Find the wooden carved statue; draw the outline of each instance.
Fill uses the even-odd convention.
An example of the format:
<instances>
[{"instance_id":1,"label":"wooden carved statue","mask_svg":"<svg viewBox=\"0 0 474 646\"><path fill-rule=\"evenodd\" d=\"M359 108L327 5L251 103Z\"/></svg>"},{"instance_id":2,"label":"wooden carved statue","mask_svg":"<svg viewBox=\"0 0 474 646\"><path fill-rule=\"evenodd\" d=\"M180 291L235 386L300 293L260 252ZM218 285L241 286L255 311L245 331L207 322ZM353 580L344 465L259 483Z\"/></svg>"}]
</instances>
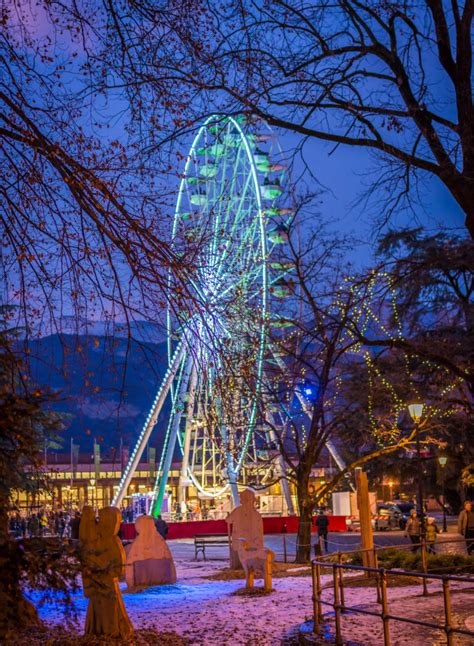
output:
<instances>
[{"instance_id":1,"label":"wooden carved statue","mask_svg":"<svg viewBox=\"0 0 474 646\"><path fill-rule=\"evenodd\" d=\"M274 552L268 548L257 548L253 547L246 541L242 539L242 550L240 555L240 559L243 567L246 578L246 587L250 589L253 588L255 575L258 578L263 578L265 591L272 591L272 570L274 558Z\"/></svg>"},{"instance_id":2,"label":"wooden carved statue","mask_svg":"<svg viewBox=\"0 0 474 646\"><path fill-rule=\"evenodd\" d=\"M176 571L172 556L168 546L163 538L157 531L153 518L149 516L143 515L136 518L135 526L138 537L127 548L126 569L125 576L128 588L176 583Z\"/></svg>"},{"instance_id":3,"label":"wooden carved statue","mask_svg":"<svg viewBox=\"0 0 474 646\"><path fill-rule=\"evenodd\" d=\"M241 504L228 515L226 521L232 529L232 559L231 566L235 568L239 561L243 568L246 576L246 586L252 589L255 576L264 578L264 590L272 590L272 565L274 558L273 551L264 547L263 522L262 517L255 507L255 495L252 489L245 489L240 496Z\"/></svg>"},{"instance_id":4,"label":"wooden carved statue","mask_svg":"<svg viewBox=\"0 0 474 646\"><path fill-rule=\"evenodd\" d=\"M114 507L107 507L99 510L99 518L97 523L92 507L84 506L79 532L81 551L83 588L85 597L89 599L85 628L85 634L123 639L130 637L134 631L125 609L118 582L118 578L123 574L125 563L125 553L121 542L117 535L120 526L121 516L120 511Z\"/></svg>"}]
</instances>

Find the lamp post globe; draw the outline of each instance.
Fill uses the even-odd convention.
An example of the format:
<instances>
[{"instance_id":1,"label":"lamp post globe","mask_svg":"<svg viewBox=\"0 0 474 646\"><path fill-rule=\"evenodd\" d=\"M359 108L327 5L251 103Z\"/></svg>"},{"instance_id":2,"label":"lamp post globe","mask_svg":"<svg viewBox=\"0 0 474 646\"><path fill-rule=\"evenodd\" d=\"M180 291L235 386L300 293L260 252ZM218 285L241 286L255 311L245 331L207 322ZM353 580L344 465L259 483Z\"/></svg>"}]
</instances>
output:
<instances>
[{"instance_id":1,"label":"lamp post globe","mask_svg":"<svg viewBox=\"0 0 474 646\"><path fill-rule=\"evenodd\" d=\"M445 498L446 471L444 470L448 460L448 458L442 455L438 457L438 461L442 471L442 495L443 517L443 533L447 533L446 503Z\"/></svg>"}]
</instances>

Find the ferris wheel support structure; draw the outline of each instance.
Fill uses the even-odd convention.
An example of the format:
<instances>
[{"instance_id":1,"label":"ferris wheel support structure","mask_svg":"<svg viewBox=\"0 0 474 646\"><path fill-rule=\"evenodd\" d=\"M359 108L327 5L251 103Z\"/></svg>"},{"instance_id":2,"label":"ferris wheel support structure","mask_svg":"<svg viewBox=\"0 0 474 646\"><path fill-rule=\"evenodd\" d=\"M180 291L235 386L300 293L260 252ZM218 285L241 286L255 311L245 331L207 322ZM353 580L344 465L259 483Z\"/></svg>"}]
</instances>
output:
<instances>
[{"instance_id":1,"label":"ferris wheel support structure","mask_svg":"<svg viewBox=\"0 0 474 646\"><path fill-rule=\"evenodd\" d=\"M229 446L227 434L227 427L223 424L221 428L221 433L224 441L228 447L225 452L227 475L227 477L231 490L234 506L239 506L239 496L237 482L237 478L238 474L235 468L234 462Z\"/></svg>"},{"instance_id":2,"label":"ferris wheel support structure","mask_svg":"<svg viewBox=\"0 0 474 646\"><path fill-rule=\"evenodd\" d=\"M178 396L174 408L174 414L162 469L161 472L159 486L153 504L152 515L156 516L160 514L165 492L173 456L175 449L178 432L185 404L185 397L193 369L195 357L192 351L188 357L179 389Z\"/></svg>"},{"instance_id":3,"label":"ferris wheel support structure","mask_svg":"<svg viewBox=\"0 0 474 646\"><path fill-rule=\"evenodd\" d=\"M112 501L113 506L120 507L121 504L151 434L156 423L159 415L181 363L188 344L187 336L185 333L182 339L176 348L160 388L157 393L152 407L127 465L122 475L118 489Z\"/></svg>"},{"instance_id":4,"label":"ferris wheel support structure","mask_svg":"<svg viewBox=\"0 0 474 646\"><path fill-rule=\"evenodd\" d=\"M346 465L336 448L334 444L331 440L327 439L325 445L340 471L343 471L346 467ZM302 393L298 389L295 393L302 407L303 411L310 421L311 419L311 411ZM286 367L280 356L273 350L273 356L275 361L284 374L286 371Z\"/></svg>"},{"instance_id":5,"label":"ferris wheel support structure","mask_svg":"<svg viewBox=\"0 0 474 646\"><path fill-rule=\"evenodd\" d=\"M185 433L183 445L183 454L181 471L179 483L179 503L185 501L185 494L186 488L189 484L188 471L191 442L191 438L193 423L191 407L191 402L193 402L196 396L197 376L197 368L196 364L193 364L189 388L190 396L190 400L188 403L188 407L186 421Z\"/></svg>"}]
</instances>

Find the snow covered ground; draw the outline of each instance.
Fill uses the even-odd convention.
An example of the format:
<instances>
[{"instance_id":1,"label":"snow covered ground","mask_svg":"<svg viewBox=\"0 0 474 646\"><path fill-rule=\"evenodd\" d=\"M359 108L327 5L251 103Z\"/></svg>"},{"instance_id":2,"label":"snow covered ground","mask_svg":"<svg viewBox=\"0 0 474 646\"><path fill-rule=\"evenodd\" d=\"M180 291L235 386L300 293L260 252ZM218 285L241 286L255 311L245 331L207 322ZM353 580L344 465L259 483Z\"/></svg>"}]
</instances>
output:
<instances>
[{"instance_id":1,"label":"snow covered ground","mask_svg":"<svg viewBox=\"0 0 474 646\"><path fill-rule=\"evenodd\" d=\"M428 596L423 598L421 584L397 587L388 587L387 595L389 615L431 623L435 625L444 626L444 610L441 581L430 580L428 587ZM383 623L380 618L351 612L341 615L341 624L342 634L347 643L365 646L379 646L384 644ZM444 631L392 620L388 623L392 646L436 646L448 643ZM468 618L474 615L474 578L472 583L451 583L451 600L454 624L457 628L473 630ZM368 588L346 587L345 592L345 606L358 608L380 613L382 608L376 601L375 587ZM474 636L455 635L453 643L457 646L474 646ZM332 590L328 587L322 594L323 599L330 602L333 598ZM329 632L334 633L334 617L332 611L328 618ZM331 609L326 605L322 612L326 612ZM328 577L323 577L329 585Z\"/></svg>"},{"instance_id":2,"label":"snow covered ground","mask_svg":"<svg viewBox=\"0 0 474 646\"><path fill-rule=\"evenodd\" d=\"M231 595L245 586L243 580L215 581L206 578L222 569L226 563L213 561L195 563L191 561L176 561L178 581L175 585L158 586L142 592L128 593L125 586L121 585L126 608L135 628L152 628L158 631L174 631L187 639L190 645L234 646L238 645L261 646L281 643L282 637L311 615L311 590L310 577L288 577L274 580L274 592L266 596L251 597ZM63 621L60 607L53 604L46 604L39 610L41 618L53 623L59 623ZM84 622L87 602L80 593L74 598L80 629Z\"/></svg>"},{"instance_id":3,"label":"snow covered ground","mask_svg":"<svg viewBox=\"0 0 474 646\"><path fill-rule=\"evenodd\" d=\"M150 628L159 631L175 631L195 646L269 646L290 643L289 636L294 635L299 625L312 617L311 579L308 575L301 576L301 566L291 566L285 578L274 578L272 594L262 596L241 596L232 594L244 587L243 580L214 580L207 578L222 570L227 564L223 561L196 562L178 557L176 561L178 580L176 585L160 586L131 594L122 586L125 605L135 628ZM443 617L442 600L439 582L430 584L430 595L427 600L420 596L420 586L398 587L389 589L390 614L421 619L422 612L425 620L441 623ZM383 643L382 620L351 613L343 616L343 636L352 643L367 646L378 646ZM446 640L441 633L393 621L391 625L392 645L411 645L445 644ZM474 583L461 592L462 584L453 584L452 605L457 624L464 625L465 619L474 613ZM379 612L373 588L346 588L346 605L364 607ZM63 623L63 618L59 607L49 603L40 608L40 617L52 623ZM75 599L80 631L83 627L87 602L80 592ZM474 644L474 638L459 638L456 644ZM328 587L322 597L328 601L333 597ZM332 576L323 575L323 586L330 583Z\"/></svg>"}]
</instances>

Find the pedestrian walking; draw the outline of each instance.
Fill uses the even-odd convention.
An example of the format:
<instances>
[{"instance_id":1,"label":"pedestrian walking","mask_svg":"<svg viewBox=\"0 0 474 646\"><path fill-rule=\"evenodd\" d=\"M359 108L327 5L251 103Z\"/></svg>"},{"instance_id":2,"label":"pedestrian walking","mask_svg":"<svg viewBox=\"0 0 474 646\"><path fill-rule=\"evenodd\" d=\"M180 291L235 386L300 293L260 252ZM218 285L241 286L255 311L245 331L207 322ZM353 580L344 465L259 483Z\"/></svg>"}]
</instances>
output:
<instances>
[{"instance_id":1,"label":"pedestrian walking","mask_svg":"<svg viewBox=\"0 0 474 646\"><path fill-rule=\"evenodd\" d=\"M27 519L24 515L23 517L22 515L20 523L21 531L21 537L24 538L26 537L27 531Z\"/></svg>"},{"instance_id":2,"label":"pedestrian walking","mask_svg":"<svg viewBox=\"0 0 474 646\"><path fill-rule=\"evenodd\" d=\"M71 530L70 524L71 520L71 516L69 512L66 512L64 516L64 534L65 538L69 539Z\"/></svg>"},{"instance_id":3,"label":"pedestrian walking","mask_svg":"<svg viewBox=\"0 0 474 646\"><path fill-rule=\"evenodd\" d=\"M474 512L472 508L472 503L469 501L465 501L464 508L460 513L458 519L458 533L465 537L468 555L472 554L474 550Z\"/></svg>"},{"instance_id":4,"label":"pedestrian walking","mask_svg":"<svg viewBox=\"0 0 474 646\"><path fill-rule=\"evenodd\" d=\"M161 515L158 515L155 521L155 525L156 529L163 539L166 539L169 530L168 525L164 519L162 519Z\"/></svg>"},{"instance_id":5,"label":"pedestrian walking","mask_svg":"<svg viewBox=\"0 0 474 646\"><path fill-rule=\"evenodd\" d=\"M38 515L39 519L40 531L40 536L44 536L48 527L48 518L46 512L43 510L41 510Z\"/></svg>"},{"instance_id":6,"label":"pedestrian walking","mask_svg":"<svg viewBox=\"0 0 474 646\"><path fill-rule=\"evenodd\" d=\"M413 545L412 549L413 553L417 551L420 543L421 531L421 525L420 520L415 509L412 509L410 513L410 517L407 522L405 529L405 534L411 541Z\"/></svg>"},{"instance_id":7,"label":"pedestrian walking","mask_svg":"<svg viewBox=\"0 0 474 646\"><path fill-rule=\"evenodd\" d=\"M428 552L434 554L435 552L434 546L436 541L437 534L439 533L439 529L435 523L435 519L432 517L428 517L427 521L426 530L426 544Z\"/></svg>"},{"instance_id":8,"label":"pedestrian walking","mask_svg":"<svg viewBox=\"0 0 474 646\"><path fill-rule=\"evenodd\" d=\"M40 522L37 514L33 513L30 517L28 521L28 532L30 537L36 537L39 535L40 531Z\"/></svg>"},{"instance_id":9,"label":"pedestrian walking","mask_svg":"<svg viewBox=\"0 0 474 646\"><path fill-rule=\"evenodd\" d=\"M79 538L79 530L81 519L81 515L79 511L76 511L75 516L71 519L70 524L70 535L72 544L78 544Z\"/></svg>"},{"instance_id":10,"label":"pedestrian walking","mask_svg":"<svg viewBox=\"0 0 474 646\"><path fill-rule=\"evenodd\" d=\"M327 554L328 552L328 535L329 519L327 515L325 514L323 509L320 509L319 513L316 519L316 525L318 533L319 540L320 546L324 540L324 549Z\"/></svg>"},{"instance_id":11,"label":"pedestrian walking","mask_svg":"<svg viewBox=\"0 0 474 646\"><path fill-rule=\"evenodd\" d=\"M132 505L129 504L126 509L126 522L129 523L133 523L134 518L134 514Z\"/></svg>"}]
</instances>

